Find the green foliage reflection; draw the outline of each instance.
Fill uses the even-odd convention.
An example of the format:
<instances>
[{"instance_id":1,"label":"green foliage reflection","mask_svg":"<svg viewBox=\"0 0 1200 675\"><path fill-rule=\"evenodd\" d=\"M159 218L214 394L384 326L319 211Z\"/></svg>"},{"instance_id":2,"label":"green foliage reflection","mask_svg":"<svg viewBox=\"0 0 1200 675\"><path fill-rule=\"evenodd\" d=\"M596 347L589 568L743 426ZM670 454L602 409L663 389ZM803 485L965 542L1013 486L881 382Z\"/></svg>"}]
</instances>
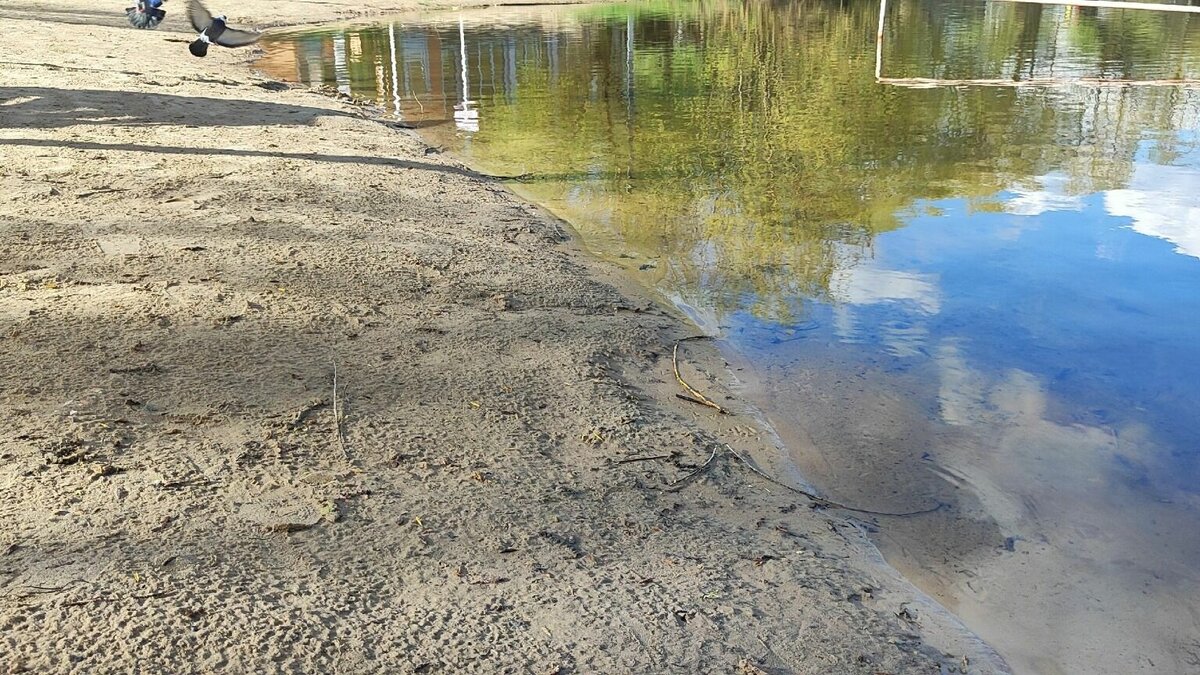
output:
<instances>
[{"instance_id":1,"label":"green foliage reflection","mask_svg":"<svg viewBox=\"0 0 1200 675\"><path fill-rule=\"evenodd\" d=\"M1196 129L1196 92L1166 87L966 88L904 89L878 84L873 76L878 5L873 2L664 2L559 10L500 29L485 17L465 24L466 73L456 17L417 27L370 27L294 38L287 43L301 79L320 77L392 106L411 120L451 120L465 88L480 119L478 131L457 132L448 124L430 129L483 168L496 173L531 174L516 187L574 222L589 240L610 252L633 254L634 265L657 258L656 283L690 304L719 314L743 309L772 320L793 321L803 298L830 298L830 279L836 271L869 254L874 235L900 226L919 201L963 197L980 209L998 209L997 193L1053 172L1065 174L1069 191L1083 193L1125 186L1138 151L1148 142L1152 159L1168 161L1179 152L1180 129ZM899 0L890 12L884 52L889 76L1010 78L1091 76L1129 78L1193 78L1200 69L1200 20L1151 12L1102 12L1000 3Z\"/></svg>"}]
</instances>

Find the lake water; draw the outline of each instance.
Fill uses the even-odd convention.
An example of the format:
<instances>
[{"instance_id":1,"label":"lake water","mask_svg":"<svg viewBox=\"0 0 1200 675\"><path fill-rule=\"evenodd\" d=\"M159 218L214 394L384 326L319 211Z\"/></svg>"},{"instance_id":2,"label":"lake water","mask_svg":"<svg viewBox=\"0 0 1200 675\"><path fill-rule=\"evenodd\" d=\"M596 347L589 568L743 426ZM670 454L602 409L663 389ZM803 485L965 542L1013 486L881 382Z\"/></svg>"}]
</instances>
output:
<instances>
[{"instance_id":1,"label":"lake water","mask_svg":"<svg viewBox=\"0 0 1200 675\"><path fill-rule=\"evenodd\" d=\"M1200 81L1200 16L1152 11L1098 10L966 0L889 2L877 53L878 3L801 1L776 3L674 2L464 12L274 35L259 66L278 78L329 85L371 99L482 171L523 177L510 185L575 224L590 248L627 269L720 337L745 386L787 443L789 463L831 499L884 511L948 505L929 516L864 520L887 559L999 649L1019 673L1200 673Z\"/></svg>"}]
</instances>

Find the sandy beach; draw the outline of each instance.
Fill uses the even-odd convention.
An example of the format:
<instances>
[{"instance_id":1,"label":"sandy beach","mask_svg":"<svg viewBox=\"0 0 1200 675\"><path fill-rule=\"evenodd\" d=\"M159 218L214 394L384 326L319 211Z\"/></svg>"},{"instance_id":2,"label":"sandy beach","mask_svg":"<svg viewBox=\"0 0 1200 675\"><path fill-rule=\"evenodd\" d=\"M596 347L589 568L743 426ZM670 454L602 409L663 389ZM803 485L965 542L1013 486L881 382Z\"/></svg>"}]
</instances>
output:
<instances>
[{"instance_id":1,"label":"sandy beach","mask_svg":"<svg viewBox=\"0 0 1200 675\"><path fill-rule=\"evenodd\" d=\"M359 107L265 79L250 68L252 50L213 50L205 60L190 57L183 0L167 1L168 20L155 32L130 29L120 4L18 0L0 5L0 391L6 423L0 433L0 673L135 672L924 673L1005 671L989 650L879 560L850 512L825 508L750 471L747 460L769 469L778 450L752 409L733 395L735 374L704 339L682 342L679 365L682 378L733 413L727 415L678 397L672 346L699 331L579 246L569 227L402 131L370 119ZM261 28L427 8L434 4L245 0L225 9L232 23Z\"/></svg>"}]
</instances>

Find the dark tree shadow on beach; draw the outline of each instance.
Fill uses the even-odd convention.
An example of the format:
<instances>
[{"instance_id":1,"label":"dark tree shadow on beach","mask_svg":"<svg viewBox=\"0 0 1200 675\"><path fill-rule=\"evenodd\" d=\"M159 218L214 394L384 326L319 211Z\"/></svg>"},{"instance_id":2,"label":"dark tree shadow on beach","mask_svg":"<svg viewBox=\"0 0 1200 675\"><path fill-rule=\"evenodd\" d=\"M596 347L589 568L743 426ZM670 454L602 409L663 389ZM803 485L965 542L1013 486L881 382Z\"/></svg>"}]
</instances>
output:
<instances>
[{"instance_id":1,"label":"dark tree shadow on beach","mask_svg":"<svg viewBox=\"0 0 1200 675\"><path fill-rule=\"evenodd\" d=\"M37 87L0 87L0 128L56 128L81 124L120 126L137 126L152 125L245 126L279 124L309 124L319 116L350 117L355 115L333 109L230 98L200 97L113 90L77 90ZM86 71L135 75L147 75L142 71L57 65L45 63L8 62L0 60L0 69L6 64L35 66L57 71ZM414 129L452 124L453 118L404 121L381 120L393 128ZM246 84L227 80L183 77L188 81L227 87L244 87ZM272 91L289 89L288 85L276 80L254 85Z\"/></svg>"},{"instance_id":2,"label":"dark tree shadow on beach","mask_svg":"<svg viewBox=\"0 0 1200 675\"><path fill-rule=\"evenodd\" d=\"M338 163L353 163L431 171L481 178L503 180L511 177L490 175L451 165L442 165L382 156L335 155L316 153L300 153L199 147L128 144L108 144L91 142L42 139L0 139L0 146L16 146L75 149L82 150L144 152L154 153L211 156L218 155L240 157L268 157Z\"/></svg>"},{"instance_id":3,"label":"dark tree shadow on beach","mask_svg":"<svg viewBox=\"0 0 1200 675\"><path fill-rule=\"evenodd\" d=\"M140 126L227 126L307 125L321 116L352 117L348 113L321 108L236 99L181 96L139 92L92 90L65 90L37 87L0 87L0 128L52 129L78 125ZM0 146L20 146L105 151L143 152L178 155L219 155L239 157L269 157L339 163L352 163L433 171L469 176L501 179L506 177L485 175L457 166L407 160L384 156L334 155L309 152L292 152L222 148L40 139L0 138Z\"/></svg>"},{"instance_id":4,"label":"dark tree shadow on beach","mask_svg":"<svg viewBox=\"0 0 1200 675\"><path fill-rule=\"evenodd\" d=\"M113 90L79 90L38 87L0 87L0 128L16 128L45 129L85 124L119 126L172 125L223 126L250 126L284 124L309 124L320 116L347 117L348 113L322 108L228 98L200 97Z\"/></svg>"},{"instance_id":5,"label":"dark tree shadow on beach","mask_svg":"<svg viewBox=\"0 0 1200 675\"><path fill-rule=\"evenodd\" d=\"M88 25L130 28L125 15L124 8L135 4L133 0L125 4L115 3L107 5L108 11L86 11L61 9L25 4L15 4L7 2L0 6L0 20L24 20L59 23L74 25ZM186 9L180 6L181 11Z\"/></svg>"}]
</instances>

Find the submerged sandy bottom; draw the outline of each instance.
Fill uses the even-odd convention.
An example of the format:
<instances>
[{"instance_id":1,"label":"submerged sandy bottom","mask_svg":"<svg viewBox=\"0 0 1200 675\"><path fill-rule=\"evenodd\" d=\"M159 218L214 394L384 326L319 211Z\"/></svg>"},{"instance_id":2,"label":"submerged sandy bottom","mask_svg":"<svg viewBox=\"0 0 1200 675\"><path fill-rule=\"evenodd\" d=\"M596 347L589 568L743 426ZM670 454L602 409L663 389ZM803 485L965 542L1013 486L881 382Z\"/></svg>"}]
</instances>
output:
<instances>
[{"instance_id":1,"label":"submerged sandy bottom","mask_svg":"<svg viewBox=\"0 0 1200 675\"><path fill-rule=\"evenodd\" d=\"M0 662L9 672L316 672L887 672L999 672L985 649L887 568L877 564L852 521L760 480L718 447L730 441L748 456L769 456L775 448L742 404L725 396L728 373L711 345L687 342L683 373L739 414L724 417L676 398L669 345L692 332L577 247L565 228L499 188L340 104L249 76L239 52L215 52L203 62L186 56L180 6L158 32L133 32L120 13L67 0L4 5L0 33L7 63L0 72L0 403L9 418L0 438ZM233 22L264 16L262 23L336 18L343 5L254 0L239 4Z\"/></svg>"},{"instance_id":2,"label":"submerged sandy bottom","mask_svg":"<svg viewBox=\"0 0 1200 675\"><path fill-rule=\"evenodd\" d=\"M937 513L908 518L869 517L873 537L889 560L998 648L1018 673L1073 673L1189 672L1199 651L1196 600L1200 595L1200 578L1188 561L1200 558L1200 542L1193 532L1192 505L1158 498L1133 479L1113 472L1114 454L1150 458L1158 452L1146 429L1093 427L1063 418L1055 400L1033 377L1015 370L996 378L974 368L949 344L934 359L940 372L895 373L869 367L860 377L832 351L806 350L803 363L744 362L745 395L762 402L798 468L833 498L883 511L906 511L937 501L947 506Z\"/></svg>"}]
</instances>

